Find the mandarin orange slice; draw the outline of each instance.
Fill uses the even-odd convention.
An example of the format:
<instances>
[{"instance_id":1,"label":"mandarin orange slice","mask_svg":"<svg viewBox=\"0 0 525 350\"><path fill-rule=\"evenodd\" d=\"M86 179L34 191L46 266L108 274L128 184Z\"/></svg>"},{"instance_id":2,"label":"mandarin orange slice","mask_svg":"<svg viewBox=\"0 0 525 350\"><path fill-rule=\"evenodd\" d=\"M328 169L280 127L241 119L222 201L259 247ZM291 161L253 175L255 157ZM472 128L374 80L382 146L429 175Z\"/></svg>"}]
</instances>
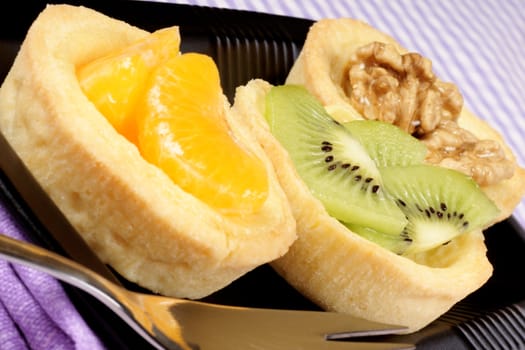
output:
<instances>
[{"instance_id":1,"label":"mandarin orange slice","mask_svg":"<svg viewBox=\"0 0 525 350\"><path fill-rule=\"evenodd\" d=\"M144 86L152 70L162 61L179 54L180 38L178 27L170 27L156 31L137 42L118 51L90 62L77 68L77 74L81 87L86 95L96 106L99 111L104 115L117 131L133 142L137 143L136 119L133 115L136 104L144 93Z\"/></svg>"},{"instance_id":2,"label":"mandarin orange slice","mask_svg":"<svg viewBox=\"0 0 525 350\"><path fill-rule=\"evenodd\" d=\"M211 58L205 55L194 53L187 53L170 59L159 65L147 87L146 98L140 109L139 132L139 145L144 157L164 170L181 187L226 214L231 213L237 214L257 210L266 199L268 191L268 179L264 165L261 160L238 142L228 126L225 117L225 107L217 67Z\"/></svg>"},{"instance_id":3,"label":"mandarin orange slice","mask_svg":"<svg viewBox=\"0 0 525 350\"><path fill-rule=\"evenodd\" d=\"M238 215L255 211L266 201L269 185L265 167L261 160L237 141L226 122L224 101L217 67L211 58L205 55L190 53L181 55L179 51L180 37L176 26L154 32L144 39L121 50L95 60L77 69L77 74L81 87L86 95L117 130L137 146L145 159L159 167L179 186L224 214Z\"/></svg>"}]
</instances>

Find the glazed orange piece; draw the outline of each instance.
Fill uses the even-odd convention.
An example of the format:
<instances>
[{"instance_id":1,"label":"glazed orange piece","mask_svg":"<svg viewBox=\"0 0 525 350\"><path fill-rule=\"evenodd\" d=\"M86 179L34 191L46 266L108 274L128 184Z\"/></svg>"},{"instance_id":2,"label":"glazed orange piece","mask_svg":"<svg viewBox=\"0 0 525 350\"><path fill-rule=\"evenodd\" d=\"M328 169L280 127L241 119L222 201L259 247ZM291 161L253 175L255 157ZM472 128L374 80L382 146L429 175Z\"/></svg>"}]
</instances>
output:
<instances>
[{"instance_id":1,"label":"glazed orange piece","mask_svg":"<svg viewBox=\"0 0 525 350\"><path fill-rule=\"evenodd\" d=\"M145 102L142 106L139 124L139 145L144 157L161 168L184 189L227 213L251 212L259 208L266 199L268 186L266 172L261 160L240 145L231 132L225 118L225 108L218 71L215 64L211 58L201 54L189 53L172 58L158 67L148 86Z\"/></svg>"},{"instance_id":2,"label":"glazed orange piece","mask_svg":"<svg viewBox=\"0 0 525 350\"><path fill-rule=\"evenodd\" d=\"M179 54L180 40L178 27L169 27L155 32L129 46L88 63L76 70L81 87L86 95L115 128L120 133L127 137L132 142L137 143L137 134L136 117L133 113L144 92L144 86L152 71L159 63L168 58Z\"/></svg>"},{"instance_id":3,"label":"glazed orange piece","mask_svg":"<svg viewBox=\"0 0 525 350\"><path fill-rule=\"evenodd\" d=\"M180 54L178 36L166 30L152 34L141 41L122 50L88 64L77 71L81 87L89 98L120 133L136 144L145 159L159 167L180 187L226 215L239 215L257 210L266 200L269 186L265 166L259 158L239 143L231 131L226 119L226 108L217 67L209 56L194 53Z\"/></svg>"}]
</instances>

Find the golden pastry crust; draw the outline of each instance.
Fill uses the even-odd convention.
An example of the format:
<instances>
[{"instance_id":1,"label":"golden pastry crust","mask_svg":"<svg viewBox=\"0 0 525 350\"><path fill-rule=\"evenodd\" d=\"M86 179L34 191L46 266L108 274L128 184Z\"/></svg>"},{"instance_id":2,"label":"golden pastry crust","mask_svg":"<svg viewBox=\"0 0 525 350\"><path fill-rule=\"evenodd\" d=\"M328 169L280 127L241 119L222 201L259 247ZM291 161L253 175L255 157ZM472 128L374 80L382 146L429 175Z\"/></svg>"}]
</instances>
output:
<instances>
[{"instance_id":1,"label":"golden pastry crust","mask_svg":"<svg viewBox=\"0 0 525 350\"><path fill-rule=\"evenodd\" d=\"M432 252L415 257L415 261L395 254L353 233L326 212L321 202L314 197L298 175L288 153L272 135L263 115L266 94L272 86L261 80L254 80L237 89L234 106L240 116L251 123L251 127L265 151L273 162L280 182L288 197L297 223L298 238L285 256L271 263L275 270L300 292L325 309L353 314L371 320L408 326L408 332L417 331L444 313L454 304L485 283L492 273L492 267L487 258L483 234L479 231L471 232Z\"/></svg>"},{"instance_id":2,"label":"golden pastry crust","mask_svg":"<svg viewBox=\"0 0 525 350\"><path fill-rule=\"evenodd\" d=\"M408 52L394 38L380 31L361 21L347 18L327 19L318 21L310 28L302 50L292 68L287 78L286 83L303 85L314 95L318 98L328 111L337 119L342 122L351 119L364 119L352 105L345 93L342 85L348 63L357 49L372 42L379 42L392 45L401 55ZM495 221L500 221L510 216L525 194L525 170L517 165L513 176L496 184L482 186L483 190L497 205L501 209L501 215ZM499 133L463 106L457 123L480 139L498 140L507 158L515 164L516 158Z\"/></svg>"},{"instance_id":3,"label":"golden pastry crust","mask_svg":"<svg viewBox=\"0 0 525 350\"><path fill-rule=\"evenodd\" d=\"M227 217L221 215L177 186L158 168L143 159L134 145L117 133L81 91L75 73L75 67L145 36L147 32L84 7L53 5L46 8L33 23L10 72L0 90L0 130L51 198L98 255L126 278L156 292L180 297L199 298L214 292L255 267L283 255L296 238L295 223L286 197L279 185L271 163L240 118L234 118L225 98L226 115L232 130L243 144L262 159L266 167L270 185L268 200L258 212L241 217Z\"/></svg>"}]
</instances>

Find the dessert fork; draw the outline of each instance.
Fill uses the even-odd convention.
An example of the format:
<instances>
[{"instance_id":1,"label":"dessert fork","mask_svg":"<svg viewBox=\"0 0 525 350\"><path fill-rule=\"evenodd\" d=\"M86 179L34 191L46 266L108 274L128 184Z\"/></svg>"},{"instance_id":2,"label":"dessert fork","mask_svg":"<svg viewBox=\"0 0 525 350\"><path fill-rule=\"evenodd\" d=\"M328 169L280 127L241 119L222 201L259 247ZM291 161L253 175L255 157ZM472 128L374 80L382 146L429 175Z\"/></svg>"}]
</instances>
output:
<instances>
[{"instance_id":1,"label":"dessert fork","mask_svg":"<svg viewBox=\"0 0 525 350\"><path fill-rule=\"evenodd\" d=\"M344 314L318 311L298 311L226 306L133 292L115 284L94 272L64 257L30 243L17 240L0 234L0 256L8 261L29 266L49 274L58 279L79 288L95 297L112 310L153 346L158 349L195 350L220 349L287 349L351 349L355 346L360 349L415 349L413 345L362 341L362 337L397 333L405 328L367 321ZM358 337L357 342L337 341L333 339L343 339Z\"/></svg>"}]
</instances>

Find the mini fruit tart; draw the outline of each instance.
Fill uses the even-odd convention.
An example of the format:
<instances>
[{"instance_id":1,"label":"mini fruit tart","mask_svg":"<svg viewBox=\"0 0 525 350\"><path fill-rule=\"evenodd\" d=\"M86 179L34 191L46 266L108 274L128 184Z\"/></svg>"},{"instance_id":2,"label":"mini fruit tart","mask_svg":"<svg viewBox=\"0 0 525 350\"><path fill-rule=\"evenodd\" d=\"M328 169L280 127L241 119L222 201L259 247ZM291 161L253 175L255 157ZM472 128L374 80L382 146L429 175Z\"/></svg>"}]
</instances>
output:
<instances>
[{"instance_id":1,"label":"mini fruit tart","mask_svg":"<svg viewBox=\"0 0 525 350\"><path fill-rule=\"evenodd\" d=\"M64 5L49 5L32 24L10 71L0 90L0 130L46 192L99 257L127 279L155 292L184 298L202 298L223 287L254 268L282 256L296 238L295 222L287 199L276 177L273 166L245 123L235 117L221 89L217 69L211 58L197 53L179 53L179 28L174 27L150 33L87 8Z\"/></svg>"},{"instance_id":2,"label":"mini fruit tart","mask_svg":"<svg viewBox=\"0 0 525 350\"><path fill-rule=\"evenodd\" d=\"M483 285L491 276L493 268L486 255L483 230L501 217L501 210L496 204L471 177L457 170L425 163L420 147L413 147L417 140L408 134L400 135L399 129L383 122L348 125L336 121L304 87L296 85L272 86L263 80L254 80L237 89L234 106L238 115L251 123L259 141L274 164L279 180L289 199L297 224L298 238L287 254L271 263L275 270L301 293L326 310L348 313L370 320L407 326L407 333L418 331L442 315L456 303ZM404 155L411 159L407 164Z\"/></svg>"},{"instance_id":3,"label":"mini fruit tart","mask_svg":"<svg viewBox=\"0 0 525 350\"><path fill-rule=\"evenodd\" d=\"M346 18L321 20L313 24L308 33L304 45L287 78L286 83L302 85L316 97L333 117L340 122L363 119L384 121L397 126L425 144L428 149L426 162L460 171L472 177L501 210L495 221L500 221L510 216L523 197L525 190L525 170L517 165L515 156L502 137L495 129L468 110L463 104L463 98L455 84L441 81L433 72L431 60L404 48L393 38L362 21Z\"/></svg>"},{"instance_id":4,"label":"mini fruit tart","mask_svg":"<svg viewBox=\"0 0 525 350\"><path fill-rule=\"evenodd\" d=\"M262 80L254 80L237 89L234 107L252 126L259 141L270 158L289 199L297 222L298 238L284 257L272 262L272 266L294 287L324 309L348 313L371 320L408 326L408 333L418 331L446 312L456 303L483 285L494 271L487 257L482 230L510 216L525 194L525 170L518 166L512 152L498 132L464 108L462 96L454 85L440 81L432 71L430 61L416 53L410 53L391 37L360 21L342 18L321 20L311 26L303 47L288 76L284 86L274 87Z\"/></svg>"}]
</instances>

